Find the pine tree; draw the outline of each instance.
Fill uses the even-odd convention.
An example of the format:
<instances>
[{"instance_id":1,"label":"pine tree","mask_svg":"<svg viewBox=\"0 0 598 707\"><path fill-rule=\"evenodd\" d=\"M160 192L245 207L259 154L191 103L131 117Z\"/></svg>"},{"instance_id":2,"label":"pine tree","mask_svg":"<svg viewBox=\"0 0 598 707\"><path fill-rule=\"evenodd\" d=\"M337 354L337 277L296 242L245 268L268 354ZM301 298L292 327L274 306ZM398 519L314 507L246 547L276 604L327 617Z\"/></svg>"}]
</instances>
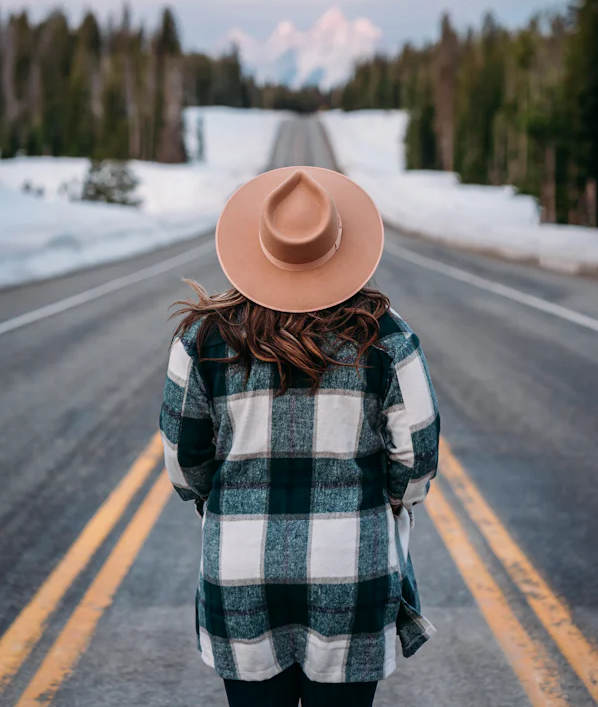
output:
<instances>
[{"instance_id":1,"label":"pine tree","mask_svg":"<svg viewBox=\"0 0 598 707\"><path fill-rule=\"evenodd\" d=\"M76 34L72 68L69 79L69 101L67 107L67 118L68 154L75 156L88 156L94 153L98 141L100 127L99 120L101 108L98 110L97 104L100 99L100 66L102 47L100 30L94 14L87 12Z\"/></svg>"},{"instance_id":2,"label":"pine tree","mask_svg":"<svg viewBox=\"0 0 598 707\"><path fill-rule=\"evenodd\" d=\"M575 30L569 41L567 62L567 77L574 130L574 148L577 186L583 195L587 222L592 225L596 225L598 218L596 198L596 183L598 179L598 72L596 68L598 64L598 0L581 0L573 9Z\"/></svg>"},{"instance_id":3,"label":"pine tree","mask_svg":"<svg viewBox=\"0 0 598 707\"><path fill-rule=\"evenodd\" d=\"M15 93L14 80L15 41L13 24L9 21L0 25L0 61L2 72L1 76L2 86L1 94L2 126L0 148L4 156L12 156L18 147L13 142L13 127L18 115L18 105Z\"/></svg>"},{"instance_id":4,"label":"pine tree","mask_svg":"<svg viewBox=\"0 0 598 707\"><path fill-rule=\"evenodd\" d=\"M139 181L126 162L111 160L94 161L91 163L83 185L81 200L107 203L133 207L141 206L141 200L135 196L135 191L139 185Z\"/></svg>"},{"instance_id":5,"label":"pine tree","mask_svg":"<svg viewBox=\"0 0 598 707\"><path fill-rule=\"evenodd\" d=\"M229 105L235 107L248 107L249 101L247 87L243 75L239 52L237 47L233 46L229 52L225 54L215 61L213 66L212 103L218 105Z\"/></svg>"},{"instance_id":6,"label":"pine tree","mask_svg":"<svg viewBox=\"0 0 598 707\"><path fill-rule=\"evenodd\" d=\"M54 155L63 155L68 153L68 137L67 133L69 93L69 81L72 59L73 41L66 17L60 12L53 12L39 27L39 43L38 48L41 71L42 102L43 106L42 112L41 139L44 153Z\"/></svg>"},{"instance_id":7,"label":"pine tree","mask_svg":"<svg viewBox=\"0 0 598 707\"><path fill-rule=\"evenodd\" d=\"M441 23L441 39L436 51L435 72L435 131L438 139L439 153L439 161L442 169L453 172L454 158L454 122L456 82L458 51L458 37L451 24L449 14L444 14Z\"/></svg>"},{"instance_id":8,"label":"pine tree","mask_svg":"<svg viewBox=\"0 0 598 707\"><path fill-rule=\"evenodd\" d=\"M185 62L185 105L210 105L212 101L213 68L214 64L213 60L205 54L193 53L186 57Z\"/></svg>"},{"instance_id":9,"label":"pine tree","mask_svg":"<svg viewBox=\"0 0 598 707\"><path fill-rule=\"evenodd\" d=\"M129 158L129 127L127 117L127 110L123 86L122 75L113 63L109 69L109 73L105 76L102 103L102 109L103 119L100 145L94 151L94 155L100 159L114 159L125 160Z\"/></svg>"},{"instance_id":10,"label":"pine tree","mask_svg":"<svg viewBox=\"0 0 598 707\"><path fill-rule=\"evenodd\" d=\"M154 50L156 57L156 76L155 117L156 130L155 135L155 156L158 161L170 163L184 162L186 158L183 136L182 114L184 95L184 79L183 62L175 19L169 8L163 11L161 27L154 41Z\"/></svg>"}]
</instances>

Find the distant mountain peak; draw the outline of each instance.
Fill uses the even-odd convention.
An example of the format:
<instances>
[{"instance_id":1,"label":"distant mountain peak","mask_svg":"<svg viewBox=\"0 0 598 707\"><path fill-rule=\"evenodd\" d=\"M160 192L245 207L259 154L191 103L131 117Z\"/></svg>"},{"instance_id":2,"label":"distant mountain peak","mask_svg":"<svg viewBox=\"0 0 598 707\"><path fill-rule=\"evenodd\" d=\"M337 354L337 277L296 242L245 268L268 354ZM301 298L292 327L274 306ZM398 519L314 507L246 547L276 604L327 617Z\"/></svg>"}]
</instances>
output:
<instances>
[{"instance_id":1,"label":"distant mountain peak","mask_svg":"<svg viewBox=\"0 0 598 707\"><path fill-rule=\"evenodd\" d=\"M285 37L291 36L293 34L297 31L295 27L292 22L288 21L283 21L279 23L274 31L272 36Z\"/></svg>"},{"instance_id":2,"label":"distant mountain peak","mask_svg":"<svg viewBox=\"0 0 598 707\"><path fill-rule=\"evenodd\" d=\"M335 6L326 11L319 19L314 26L317 29L335 29L343 26L348 23L346 17L338 6Z\"/></svg>"},{"instance_id":3,"label":"distant mountain peak","mask_svg":"<svg viewBox=\"0 0 598 707\"><path fill-rule=\"evenodd\" d=\"M270 82L287 84L294 88L316 84L326 90L342 83L348 79L356 62L372 56L375 52L382 35L382 30L364 16L350 22L339 7L331 7L305 32L298 30L292 22L285 20L279 23L267 40L261 41L239 29L233 29L222 39L222 45L233 43L238 46L245 67L252 72L260 83Z\"/></svg>"}]
</instances>

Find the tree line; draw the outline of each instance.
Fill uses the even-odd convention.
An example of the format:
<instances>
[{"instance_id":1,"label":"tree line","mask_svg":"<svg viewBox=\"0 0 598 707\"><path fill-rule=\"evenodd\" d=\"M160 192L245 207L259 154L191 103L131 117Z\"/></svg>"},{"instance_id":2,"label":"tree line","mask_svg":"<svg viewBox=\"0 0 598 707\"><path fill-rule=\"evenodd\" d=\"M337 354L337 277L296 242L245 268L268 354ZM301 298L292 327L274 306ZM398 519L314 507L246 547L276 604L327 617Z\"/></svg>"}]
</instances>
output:
<instances>
[{"instance_id":1,"label":"tree line","mask_svg":"<svg viewBox=\"0 0 598 707\"><path fill-rule=\"evenodd\" d=\"M243 75L237 54L233 51L216 60L199 53L183 54L175 20L170 10L164 10L158 29L153 34L133 25L126 7L119 23L101 27L93 13L88 11L78 27L72 28L61 11L56 11L35 25L26 12L9 16L0 26L0 147L3 158L24 152L30 155L60 155L123 159L135 158L165 162L180 162L185 160L181 109L187 104L222 104L244 107L249 104L249 86Z\"/></svg>"},{"instance_id":2,"label":"tree line","mask_svg":"<svg viewBox=\"0 0 598 707\"><path fill-rule=\"evenodd\" d=\"M181 112L186 105L221 105L283 109L308 112L323 108L405 108L411 116L406 142L409 168L455 170L465 183L510 184L539 199L544 221L597 225L598 123L598 0L575 0L566 13L533 18L522 30L506 30L488 14L480 30L457 33L448 15L443 16L439 41L418 48L407 43L396 55L380 55L358 65L347 84L327 93L311 86L297 91L278 85L259 86L244 73L235 48L219 58L182 50L176 22L170 9L164 10L158 28L152 32L133 26L126 6L119 21L101 26L91 11L73 28L59 10L35 24L25 11L0 20L0 147L2 158L18 154L86 156L96 160L133 158L178 163L186 160Z\"/></svg>"},{"instance_id":3,"label":"tree line","mask_svg":"<svg viewBox=\"0 0 598 707\"><path fill-rule=\"evenodd\" d=\"M598 178L598 0L578 0L563 14L537 17L521 30L508 31L488 15L480 30L458 34L447 14L442 18L440 39L419 49L407 44L396 57L378 56L359 65L351 79L341 92L339 103L346 111L361 108L406 108L411 114L406 143L409 168L457 171L464 182L496 185L509 184L540 199L543 221L597 225L596 182Z\"/></svg>"},{"instance_id":4,"label":"tree line","mask_svg":"<svg viewBox=\"0 0 598 707\"><path fill-rule=\"evenodd\" d=\"M91 157L95 159L136 159L178 162L185 161L182 118L182 109L187 105L225 105L235 107L258 107L308 112L329 104L329 97L313 86L297 92L280 85L257 86L251 77L244 74L238 53L234 47L216 59L200 52L183 52L175 19L170 9L164 9L158 28L153 32L132 25L129 9L125 6L119 22L102 27L93 13L88 12L77 27L71 27L64 13L57 10L38 23L33 23L26 11L0 19L0 156L7 158L18 154Z\"/></svg>"}]
</instances>

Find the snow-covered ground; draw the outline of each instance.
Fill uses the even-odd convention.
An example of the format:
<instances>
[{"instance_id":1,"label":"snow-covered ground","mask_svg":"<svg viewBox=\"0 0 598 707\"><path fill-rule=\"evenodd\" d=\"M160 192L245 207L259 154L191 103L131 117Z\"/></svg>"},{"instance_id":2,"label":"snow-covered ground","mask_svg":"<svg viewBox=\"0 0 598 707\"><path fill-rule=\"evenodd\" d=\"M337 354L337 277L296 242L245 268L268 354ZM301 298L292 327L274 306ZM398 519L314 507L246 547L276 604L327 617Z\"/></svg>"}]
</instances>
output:
<instances>
[{"instance_id":1,"label":"snow-covered ground","mask_svg":"<svg viewBox=\"0 0 598 707\"><path fill-rule=\"evenodd\" d=\"M52 276L99 263L111 261L197 235L214 226L225 202L235 189L265 167L275 138L278 123L284 116L282 112L211 107L186 109L185 116L186 146L192 162L182 165L166 165L134 161L129 164L140 182L136 195L144 201L139 209L114 205L69 201L69 195L78 197L89 163L87 159L24 157L0 161L0 286ZM197 122L200 116L204 119L205 161L201 163L192 160L197 154ZM27 182L34 191L43 191L43 197L22 192Z\"/></svg>"},{"instance_id":2,"label":"snow-covered ground","mask_svg":"<svg viewBox=\"0 0 598 707\"><path fill-rule=\"evenodd\" d=\"M427 171L405 171L404 141L409 116L403 111L360 111L349 113L331 111L320 114L327 128L340 168L369 192L388 223L433 239L444 241L456 246L491 252L513 259L533 260L546 267L571 272L598 270L598 230L584 227L540 224L540 213L536 200L531 197L517 194L513 188L461 184L454 173Z\"/></svg>"}]
</instances>

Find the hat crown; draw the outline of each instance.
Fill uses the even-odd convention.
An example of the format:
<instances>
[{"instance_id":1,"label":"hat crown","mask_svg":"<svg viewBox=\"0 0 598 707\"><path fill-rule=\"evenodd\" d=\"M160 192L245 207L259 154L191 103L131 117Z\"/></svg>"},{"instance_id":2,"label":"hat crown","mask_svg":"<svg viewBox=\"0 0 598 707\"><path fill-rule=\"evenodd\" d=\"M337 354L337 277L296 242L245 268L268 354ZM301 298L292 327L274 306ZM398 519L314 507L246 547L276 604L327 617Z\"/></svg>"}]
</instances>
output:
<instances>
[{"instance_id":1,"label":"hat crown","mask_svg":"<svg viewBox=\"0 0 598 707\"><path fill-rule=\"evenodd\" d=\"M260 238L263 250L269 259L280 267L316 267L334 254L339 243L340 233L340 220L335 202L330 195L319 183L303 170L297 170L267 196L263 203L260 216Z\"/></svg>"}]
</instances>

